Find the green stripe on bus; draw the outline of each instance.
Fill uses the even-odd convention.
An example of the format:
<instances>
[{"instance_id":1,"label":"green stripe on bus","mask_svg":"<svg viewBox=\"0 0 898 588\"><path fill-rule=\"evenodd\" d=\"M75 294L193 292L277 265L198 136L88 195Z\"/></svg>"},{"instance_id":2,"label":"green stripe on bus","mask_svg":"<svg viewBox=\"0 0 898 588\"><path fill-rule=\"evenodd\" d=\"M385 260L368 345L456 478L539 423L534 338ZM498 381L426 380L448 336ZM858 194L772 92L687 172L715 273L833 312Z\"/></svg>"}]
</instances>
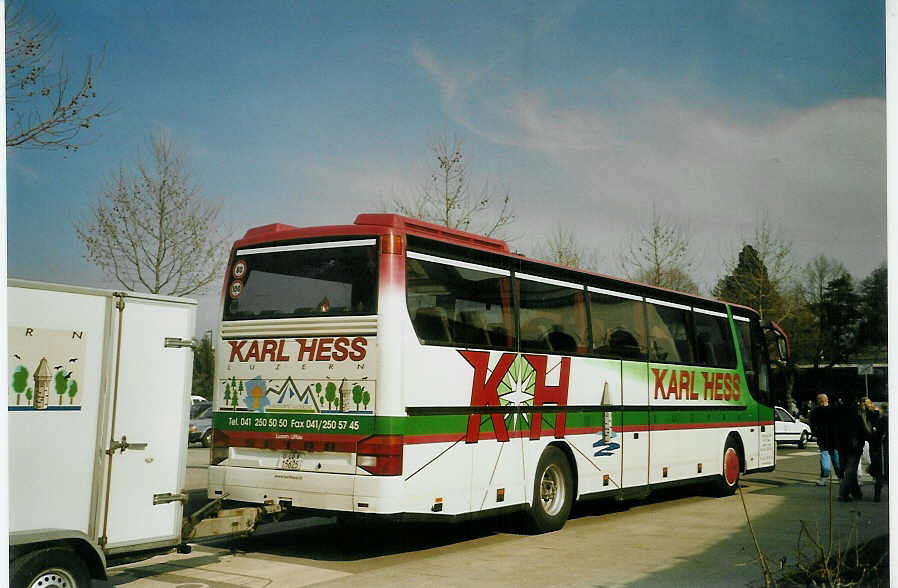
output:
<instances>
[{"instance_id":1,"label":"green stripe on bus","mask_svg":"<svg viewBox=\"0 0 898 588\"><path fill-rule=\"evenodd\" d=\"M213 426L220 430L297 433L310 433L360 435L435 435L464 434L467 429L469 415L391 416L378 416L349 414L267 413L257 413L224 411L213 413ZM760 414L755 414L755 405L740 411L714 410L667 410L656 408L652 410L622 412L610 410L614 427L661 425L701 425L711 423L743 423L758 420L764 422L773 420L773 409L761 406ZM605 411L567 412L565 427L569 429L598 428L603 427ZM530 430L532 414L522 415L505 416L505 423L509 432ZM542 430L553 429L558 415L552 413L542 413ZM488 414L480 414L480 431L486 433L493 432L492 420Z\"/></svg>"}]
</instances>

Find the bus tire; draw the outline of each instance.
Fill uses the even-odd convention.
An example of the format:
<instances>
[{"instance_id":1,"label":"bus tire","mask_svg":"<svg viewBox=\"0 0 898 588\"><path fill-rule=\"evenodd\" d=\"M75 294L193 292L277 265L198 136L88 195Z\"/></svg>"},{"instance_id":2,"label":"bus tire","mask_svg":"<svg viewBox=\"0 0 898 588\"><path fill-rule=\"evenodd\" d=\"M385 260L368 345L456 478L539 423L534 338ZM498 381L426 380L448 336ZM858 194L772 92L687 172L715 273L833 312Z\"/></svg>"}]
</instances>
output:
<instances>
[{"instance_id":1,"label":"bus tire","mask_svg":"<svg viewBox=\"0 0 898 588\"><path fill-rule=\"evenodd\" d=\"M738 445L732 437L728 438L724 448L722 459L722 471L715 484L718 496L728 496L734 494L739 484L740 478L742 458Z\"/></svg>"},{"instance_id":2,"label":"bus tire","mask_svg":"<svg viewBox=\"0 0 898 588\"><path fill-rule=\"evenodd\" d=\"M564 526L572 507L574 487L571 467L565 454L558 447L550 446L543 451L537 466L534 481L533 498L529 512L531 527L534 532L541 533L559 530Z\"/></svg>"},{"instance_id":3,"label":"bus tire","mask_svg":"<svg viewBox=\"0 0 898 588\"><path fill-rule=\"evenodd\" d=\"M90 584L90 577L87 566L73 550L66 547L54 546L32 551L21 556L12 562L10 566L10 586L17 588L35 588L45 586L58 586L68 588L87 588Z\"/></svg>"}]
</instances>

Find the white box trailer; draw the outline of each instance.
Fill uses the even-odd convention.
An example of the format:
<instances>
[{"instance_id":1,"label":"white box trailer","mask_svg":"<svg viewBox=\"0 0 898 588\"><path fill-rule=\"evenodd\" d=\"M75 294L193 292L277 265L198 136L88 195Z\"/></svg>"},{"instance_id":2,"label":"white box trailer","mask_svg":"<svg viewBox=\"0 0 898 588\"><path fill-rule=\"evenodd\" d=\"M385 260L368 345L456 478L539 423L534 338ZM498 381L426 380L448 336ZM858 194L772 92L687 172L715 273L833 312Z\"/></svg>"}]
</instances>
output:
<instances>
[{"instance_id":1,"label":"white box trailer","mask_svg":"<svg viewBox=\"0 0 898 588\"><path fill-rule=\"evenodd\" d=\"M86 586L95 580L106 580L106 562L174 547L181 543L183 486L185 473L192 364L191 344L196 320L195 300L16 280L8 280L8 397L10 581L13 586L65 585Z\"/></svg>"}]
</instances>

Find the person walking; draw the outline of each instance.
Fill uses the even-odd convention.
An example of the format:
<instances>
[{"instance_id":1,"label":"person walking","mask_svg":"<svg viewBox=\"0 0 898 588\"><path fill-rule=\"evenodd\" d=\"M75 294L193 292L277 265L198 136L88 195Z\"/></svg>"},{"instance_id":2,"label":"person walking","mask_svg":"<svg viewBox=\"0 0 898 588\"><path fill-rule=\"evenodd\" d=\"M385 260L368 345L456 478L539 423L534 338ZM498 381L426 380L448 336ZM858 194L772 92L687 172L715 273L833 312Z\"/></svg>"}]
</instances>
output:
<instances>
[{"instance_id":1,"label":"person walking","mask_svg":"<svg viewBox=\"0 0 898 588\"><path fill-rule=\"evenodd\" d=\"M812 433L816 439L820 455L820 479L815 483L819 486L824 486L830 478L832 470L835 470L836 476L841 477L839 465L839 455L836 447L833 423L833 413L826 394L821 393L816 396L816 406L810 411L810 424Z\"/></svg>"},{"instance_id":2,"label":"person walking","mask_svg":"<svg viewBox=\"0 0 898 588\"><path fill-rule=\"evenodd\" d=\"M839 489L839 500L843 502L850 502L862 499L862 494L858 481L858 469L864 444L870 437L872 432L867 421L865 406L859 398L853 402L846 402L844 406L839 409L836 419L837 427L837 449L839 453L842 472L842 476Z\"/></svg>"},{"instance_id":3,"label":"person walking","mask_svg":"<svg viewBox=\"0 0 898 588\"><path fill-rule=\"evenodd\" d=\"M884 409L882 413L877 410L869 398L864 398L865 407L872 434L869 440L869 451L871 463L868 471L874 479L874 502L880 502L882 487L888 478L888 419Z\"/></svg>"}]
</instances>

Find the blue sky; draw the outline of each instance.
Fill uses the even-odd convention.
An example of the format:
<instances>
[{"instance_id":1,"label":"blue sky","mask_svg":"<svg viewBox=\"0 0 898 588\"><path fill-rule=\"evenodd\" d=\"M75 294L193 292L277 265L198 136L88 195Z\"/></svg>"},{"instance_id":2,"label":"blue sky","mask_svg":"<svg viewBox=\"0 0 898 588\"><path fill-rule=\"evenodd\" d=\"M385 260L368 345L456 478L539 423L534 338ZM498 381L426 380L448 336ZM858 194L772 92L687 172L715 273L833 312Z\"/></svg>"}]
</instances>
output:
<instances>
[{"instance_id":1,"label":"blue sky","mask_svg":"<svg viewBox=\"0 0 898 588\"><path fill-rule=\"evenodd\" d=\"M576 232L585 246L598 250L600 270L620 276L615 257L628 233L645 222L652 207L689 227L698 283L708 289L721 273L723 263L766 213L802 264L820 253L844 262L859 280L885 260L885 27L881 2L489 2L141 2L72 2L33 0L37 14L55 13L59 23L57 45L77 72L89 56L106 55L96 89L116 110L80 138L90 143L74 154L22 149L7 152L8 272L13 277L102 286L112 284L85 261L73 226L95 200L102 178L121 164L130 165L150 132L164 128L185 150L196 185L206 197L221 203L236 238L251 226L273 222L306 225L350 223L359 212L379 211L382 202L416 193L428 178L432 145L442 133L462 135L473 180L509 189L517 215L515 248L530 253L560 225ZM202 297L201 324L210 327L218 294Z\"/></svg>"}]
</instances>

